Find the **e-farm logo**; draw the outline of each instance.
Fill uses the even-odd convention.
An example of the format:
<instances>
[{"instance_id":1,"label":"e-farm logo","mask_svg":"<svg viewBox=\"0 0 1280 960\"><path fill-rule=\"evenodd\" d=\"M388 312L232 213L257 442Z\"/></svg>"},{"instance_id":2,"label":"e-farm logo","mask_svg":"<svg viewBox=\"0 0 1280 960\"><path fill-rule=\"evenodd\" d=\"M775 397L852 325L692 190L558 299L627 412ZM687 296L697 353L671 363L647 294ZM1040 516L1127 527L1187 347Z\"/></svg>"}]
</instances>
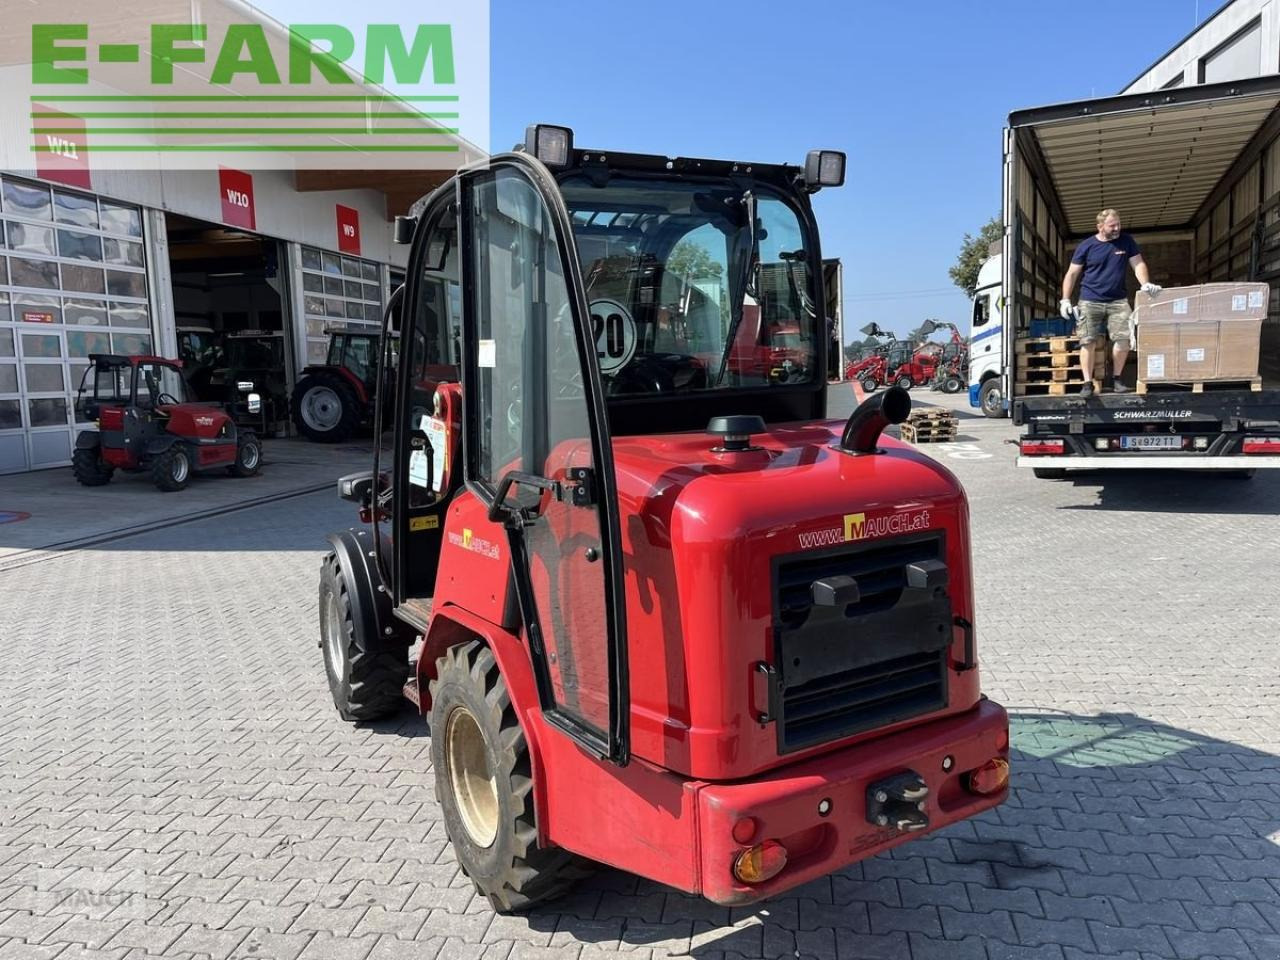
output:
<instances>
[{"instance_id":1,"label":"e-farm logo","mask_svg":"<svg viewBox=\"0 0 1280 960\"><path fill-rule=\"evenodd\" d=\"M254 23L251 6L205 3L209 22L134 22L91 9L80 22L30 22L30 132L34 154L77 160L84 154L211 154L213 164L225 153L288 154L359 155L348 166L365 167L370 154L454 155L414 166L455 166L461 161L461 77L479 74L472 61L482 60L487 84L487 48L477 57L476 24L463 24L461 45L455 23L279 24L266 18ZM458 6L462 20L473 14L469 7ZM183 4L189 16L202 7ZM487 105L477 111L487 124ZM437 4L431 16L444 20Z\"/></svg>"},{"instance_id":2,"label":"e-farm logo","mask_svg":"<svg viewBox=\"0 0 1280 960\"><path fill-rule=\"evenodd\" d=\"M901 535L928 529L930 525L930 511L926 509L914 509L876 517L868 519L865 512L844 514L842 527L835 527L799 533L798 538L801 549L809 549L880 537Z\"/></svg>"}]
</instances>

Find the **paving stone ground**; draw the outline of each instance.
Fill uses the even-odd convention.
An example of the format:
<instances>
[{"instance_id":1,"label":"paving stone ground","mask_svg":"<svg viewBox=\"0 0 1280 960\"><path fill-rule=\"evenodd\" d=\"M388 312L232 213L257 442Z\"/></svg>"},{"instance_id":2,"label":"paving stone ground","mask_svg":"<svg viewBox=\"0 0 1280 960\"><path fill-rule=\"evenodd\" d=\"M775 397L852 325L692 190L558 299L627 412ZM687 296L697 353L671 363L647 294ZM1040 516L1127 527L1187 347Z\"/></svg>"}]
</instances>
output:
<instances>
[{"instance_id":1,"label":"paving stone ground","mask_svg":"<svg viewBox=\"0 0 1280 960\"><path fill-rule=\"evenodd\" d=\"M1280 958L1280 680L1275 581L1280 562L1280 472L1248 481L1145 475L1044 482L1012 467L1011 425L965 418L956 444L926 447L961 478L970 492L984 688L1013 712L1014 790L1006 806L753 908L729 910L611 870L529 917L495 917L456 868L433 793L428 728L413 716L356 728L334 716L316 648L316 582L324 532L348 523L348 508L326 492L147 534L0 573L0 626L9 660L0 677L0 958L168 958L585 960L619 953L631 958L1010 958Z\"/></svg>"}]
</instances>

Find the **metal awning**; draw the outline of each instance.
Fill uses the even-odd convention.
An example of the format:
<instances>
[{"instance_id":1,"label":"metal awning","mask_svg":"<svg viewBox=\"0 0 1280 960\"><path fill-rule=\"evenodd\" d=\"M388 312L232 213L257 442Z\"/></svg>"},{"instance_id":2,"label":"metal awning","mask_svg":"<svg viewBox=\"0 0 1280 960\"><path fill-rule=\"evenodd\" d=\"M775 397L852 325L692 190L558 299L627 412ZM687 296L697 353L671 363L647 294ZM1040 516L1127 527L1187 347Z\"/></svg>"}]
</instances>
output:
<instances>
[{"instance_id":1,"label":"metal awning","mask_svg":"<svg viewBox=\"0 0 1280 960\"><path fill-rule=\"evenodd\" d=\"M1166 93L1132 95L1018 112L1009 118L1022 143L1036 151L1054 185L1069 232L1075 236L1094 232L1096 212L1109 206L1120 209L1126 228L1143 231L1182 228L1192 223L1233 165L1268 122L1280 124L1280 76L1238 83L1207 86Z\"/></svg>"}]
</instances>

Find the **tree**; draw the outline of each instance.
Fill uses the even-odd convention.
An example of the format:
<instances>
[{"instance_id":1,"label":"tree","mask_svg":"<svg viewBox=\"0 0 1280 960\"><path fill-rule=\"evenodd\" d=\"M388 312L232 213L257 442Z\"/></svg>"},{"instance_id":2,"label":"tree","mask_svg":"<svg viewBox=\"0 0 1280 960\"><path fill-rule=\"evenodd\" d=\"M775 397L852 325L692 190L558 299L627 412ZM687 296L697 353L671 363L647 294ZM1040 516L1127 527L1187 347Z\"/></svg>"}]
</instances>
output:
<instances>
[{"instance_id":1,"label":"tree","mask_svg":"<svg viewBox=\"0 0 1280 960\"><path fill-rule=\"evenodd\" d=\"M681 241L672 249L665 266L666 271L685 281L690 281L721 277L722 267L703 246L687 241Z\"/></svg>"},{"instance_id":2,"label":"tree","mask_svg":"<svg viewBox=\"0 0 1280 960\"><path fill-rule=\"evenodd\" d=\"M1003 234L1003 224L998 216L988 221L980 230L977 236L966 233L962 242L962 247L956 262L949 270L951 280L971 298L976 290L978 273L982 263L988 258L990 245L1000 240Z\"/></svg>"}]
</instances>

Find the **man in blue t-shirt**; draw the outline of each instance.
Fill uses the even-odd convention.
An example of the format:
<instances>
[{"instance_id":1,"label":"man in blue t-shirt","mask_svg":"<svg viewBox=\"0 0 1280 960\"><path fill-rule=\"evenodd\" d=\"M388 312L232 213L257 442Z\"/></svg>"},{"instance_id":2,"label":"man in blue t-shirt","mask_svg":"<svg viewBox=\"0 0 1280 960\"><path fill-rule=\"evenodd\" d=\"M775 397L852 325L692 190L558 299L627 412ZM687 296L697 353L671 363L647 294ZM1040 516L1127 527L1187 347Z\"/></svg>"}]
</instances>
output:
<instances>
[{"instance_id":1,"label":"man in blue t-shirt","mask_svg":"<svg viewBox=\"0 0 1280 960\"><path fill-rule=\"evenodd\" d=\"M1080 359L1085 381L1080 394L1089 397L1093 392L1094 345L1109 336L1113 344L1113 390L1117 393L1129 392L1129 388L1122 383L1121 376L1130 348L1130 309L1126 289L1127 267L1131 265L1144 293L1156 295L1162 288L1150 281L1148 268L1134 239L1122 231L1120 215L1115 209L1105 209L1097 215L1097 233L1081 242L1076 249L1062 285L1061 316L1077 320L1077 334L1081 340ZM1083 277L1078 307L1073 307L1070 299L1077 279Z\"/></svg>"}]
</instances>

